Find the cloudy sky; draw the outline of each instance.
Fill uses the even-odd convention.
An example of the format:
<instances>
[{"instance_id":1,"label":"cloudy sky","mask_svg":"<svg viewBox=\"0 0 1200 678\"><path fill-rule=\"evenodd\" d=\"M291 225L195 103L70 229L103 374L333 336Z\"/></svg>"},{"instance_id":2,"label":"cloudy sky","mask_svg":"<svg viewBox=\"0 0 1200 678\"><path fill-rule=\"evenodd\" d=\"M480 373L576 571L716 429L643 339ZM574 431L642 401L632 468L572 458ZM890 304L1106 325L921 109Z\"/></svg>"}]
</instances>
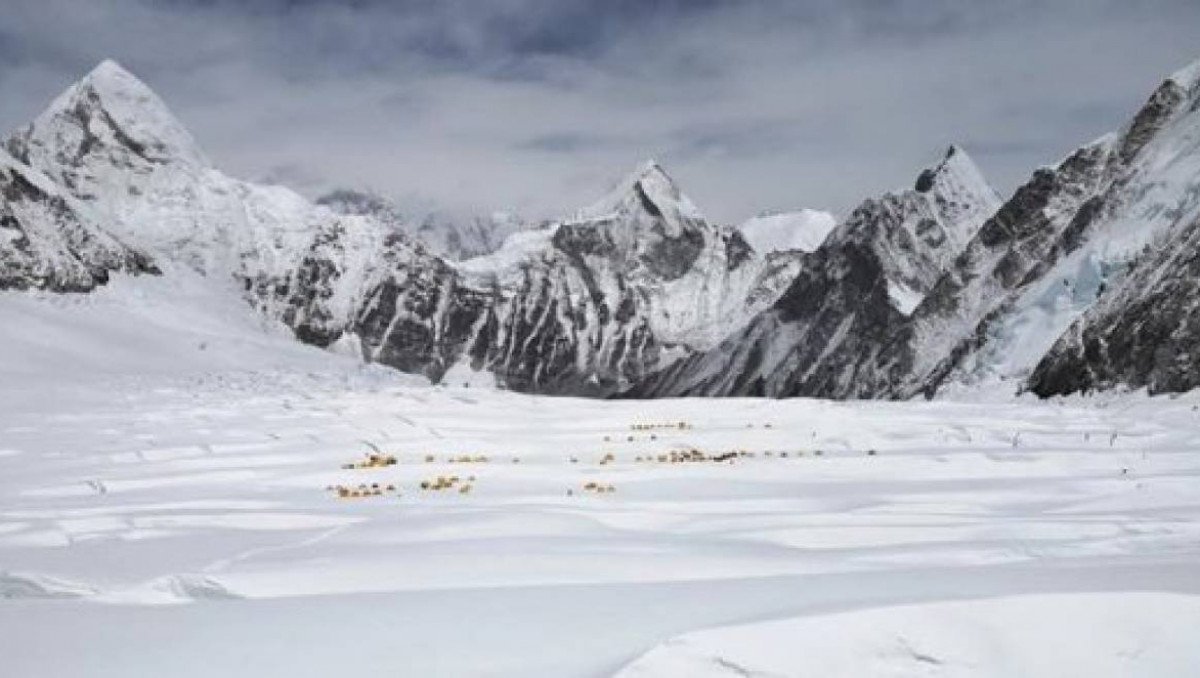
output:
<instances>
[{"instance_id":1,"label":"cloudy sky","mask_svg":"<svg viewBox=\"0 0 1200 678\"><path fill-rule=\"evenodd\" d=\"M1122 123L1166 74L1200 56L1200 3L1195 0L638 0L254 0L3 0L0 4L0 129L9 131L36 114L54 95L105 57L114 58L148 82L165 99L218 164L239 177L279 181L312 196L332 186L373 188L415 210L434 205L459 213L508 208L530 216L557 215L587 203L645 158L658 158L709 216L730 223L762 210L813 207L843 212L871 193L905 185L949 143L963 143L1000 191L1009 192L1035 167Z\"/></svg>"}]
</instances>

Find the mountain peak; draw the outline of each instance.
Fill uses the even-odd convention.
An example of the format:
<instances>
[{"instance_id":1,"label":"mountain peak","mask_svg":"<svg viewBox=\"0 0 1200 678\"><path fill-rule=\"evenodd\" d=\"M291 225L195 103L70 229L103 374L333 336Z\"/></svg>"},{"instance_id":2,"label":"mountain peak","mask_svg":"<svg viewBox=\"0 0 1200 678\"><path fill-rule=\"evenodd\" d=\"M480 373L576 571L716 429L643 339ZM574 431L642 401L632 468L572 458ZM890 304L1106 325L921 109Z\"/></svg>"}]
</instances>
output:
<instances>
[{"instance_id":1,"label":"mountain peak","mask_svg":"<svg viewBox=\"0 0 1200 678\"><path fill-rule=\"evenodd\" d=\"M135 85L148 90L146 85L130 72L114 60L110 58L102 61L83 77L80 82L103 85L122 83Z\"/></svg>"},{"instance_id":2,"label":"mountain peak","mask_svg":"<svg viewBox=\"0 0 1200 678\"><path fill-rule=\"evenodd\" d=\"M1199 59L1178 70L1169 76L1168 80L1173 81L1185 90L1189 91L1200 86L1200 59Z\"/></svg>"},{"instance_id":3,"label":"mountain peak","mask_svg":"<svg viewBox=\"0 0 1200 678\"><path fill-rule=\"evenodd\" d=\"M914 188L918 193L929 194L945 199L955 196L968 199L991 209L998 208L1001 201L1000 197L987 181L979 167L960 145L950 145L937 166L923 170L917 179Z\"/></svg>"},{"instance_id":4,"label":"mountain peak","mask_svg":"<svg viewBox=\"0 0 1200 678\"><path fill-rule=\"evenodd\" d=\"M657 160L651 158L642 162L635 171L631 174L631 178L636 177L639 179L655 175L661 175L669 180L669 177L663 167Z\"/></svg>"},{"instance_id":5,"label":"mountain peak","mask_svg":"<svg viewBox=\"0 0 1200 678\"><path fill-rule=\"evenodd\" d=\"M22 132L17 143L26 147L25 153L60 153L86 163L88 154L103 153L131 154L153 164L182 163L197 166L208 166L209 162L191 135L160 98L142 81L113 60L107 58L65 91L29 126Z\"/></svg>"},{"instance_id":6,"label":"mountain peak","mask_svg":"<svg viewBox=\"0 0 1200 678\"><path fill-rule=\"evenodd\" d=\"M651 159L642 163L622 180L603 198L575 215L577 220L593 220L639 211L664 219L673 230L680 228L683 220L702 220L703 216L689 198L682 192L674 181L657 161Z\"/></svg>"}]
</instances>

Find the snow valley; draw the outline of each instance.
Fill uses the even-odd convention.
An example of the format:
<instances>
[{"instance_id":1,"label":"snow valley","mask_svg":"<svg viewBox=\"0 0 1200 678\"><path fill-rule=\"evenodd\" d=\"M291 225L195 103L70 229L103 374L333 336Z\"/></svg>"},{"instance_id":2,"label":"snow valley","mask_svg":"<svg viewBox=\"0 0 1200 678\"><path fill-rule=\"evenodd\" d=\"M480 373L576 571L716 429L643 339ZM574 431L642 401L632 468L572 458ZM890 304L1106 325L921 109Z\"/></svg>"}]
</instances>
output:
<instances>
[{"instance_id":1,"label":"snow valley","mask_svg":"<svg viewBox=\"0 0 1200 678\"><path fill-rule=\"evenodd\" d=\"M646 161L591 205L549 222L527 223L507 211L464 221L436 214L411 219L380 195L342 189L313 202L286 188L241 181L218 168L148 85L113 61L103 62L2 143L0 172L0 674L16 676L242 675L583 676L909 675L914 676L1200 676L1200 172L1200 61L1165 78L1123 127L1032 173L1010 197L997 193L964 147L949 146L898 190L867 198L842 219L810 209L764 213L735 226L711 222L658 162Z\"/></svg>"}]
</instances>

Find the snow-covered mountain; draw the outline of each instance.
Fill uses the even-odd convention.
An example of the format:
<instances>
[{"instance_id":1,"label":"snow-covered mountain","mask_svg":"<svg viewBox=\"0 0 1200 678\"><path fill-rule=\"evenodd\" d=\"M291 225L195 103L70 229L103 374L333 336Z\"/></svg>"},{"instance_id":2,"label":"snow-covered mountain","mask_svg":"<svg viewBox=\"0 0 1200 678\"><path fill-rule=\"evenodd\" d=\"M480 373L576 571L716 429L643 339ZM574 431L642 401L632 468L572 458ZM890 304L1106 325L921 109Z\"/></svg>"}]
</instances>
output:
<instances>
[{"instance_id":1,"label":"snow-covered mountain","mask_svg":"<svg viewBox=\"0 0 1200 678\"><path fill-rule=\"evenodd\" d=\"M585 395L811 395L829 397L908 397L956 385L1003 378L1045 394L1122 385L1176 391L1200 385L1194 339L1200 335L1195 293L1200 201L1200 64L1169 77L1125 128L1081 148L1056 167L1041 169L1003 205L964 150L953 146L908 189L865 200L837 227L825 213L808 211L760 216L735 228L711 224L657 162L644 163L596 203L562 220L527 228L503 215L470 224L433 220L408 223L386 199L344 190L313 203L286 188L245 183L216 169L181 123L143 82L108 60L62 94L34 121L8 139L0 156L0 286L87 292L116 272L172 274L185 266L291 330L298 339L439 380L491 381L518 391Z\"/></svg>"},{"instance_id":2,"label":"snow-covered mountain","mask_svg":"<svg viewBox=\"0 0 1200 678\"><path fill-rule=\"evenodd\" d=\"M495 289L499 299L479 331L489 348L472 353L476 365L492 370L508 387L545 392L602 394L629 387L647 374L693 351L709 348L775 300L800 265L799 253L759 256L734 229L710 224L657 163L647 162L615 186L605 197L566 220L513 237L496 254L467 261L458 266L475 288Z\"/></svg>"},{"instance_id":3,"label":"snow-covered mountain","mask_svg":"<svg viewBox=\"0 0 1200 678\"><path fill-rule=\"evenodd\" d=\"M316 204L326 207L338 214L348 216L370 216L387 229L401 231L408 230L408 224L397 206L391 201L376 192L352 189L334 189L315 199Z\"/></svg>"},{"instance_id":4,"label":"snow-covered mountain","mask_svg":"<svg viewBox=\"0 0 1200 678\"><path fill-rule=\"evenodd\" d=\"M396 232L381 241L357 242L375 236L367 229L348 229L340 223L322 227L298 266L282 276L258 280L251 295L269 315L281 317L303 340L323 345L350 340L366 358L438 380L449 378L478 381L481 376L513 390L549 393L602 395L623 389L682 355L709 347L775 300L799 267L799 254L756 255L735 230L709 224L659 166L650 162L621 182L608 196L569 219L514 234L497 252L454 264L414 244Z\"/></svg>"},{"instance_id":5,"label":"snow-covered mountain","mask_svg":"<svg viewBox=\"0 0 1200 678\"><path fill-rule=\"evenodd\" d=\"M212 276L254 277L294 269L298 256L320 225L337 219L329 210L317 208L296 193L281 187L260 186L236 180L215 169L187 130L147 86L113 61L105 61L58 97L41 115L5 143L12 155L40 171L87 206L113 235L159 260L182 263Z\"/></svg>"},{"instance_id":6,"label":"snow-covered mountain","mask_svg":"<svg viewBox=\"0 0 1200 678\"><path fill-rule=\"evenodd\" d=\"M71 87L6 144L15 156L51 178L113 233L167 268L184 265L221 284L233 282L253 307L292 328L300 341L357 351L364 358L441 380L448 370L489 373L509 388L541 392L603 394L625 387L687 352L710 347L775 300L798 269L800 253L756 254L735 229L711 225L658 165L648 162L598 202L566 220L519 233L501 251L455 264L406 234L402 219L385 202L345 192L314 205L290 190L241 182L215 168L166 105L141 81L109 60ZM487 239L518 228L514 220L499 218L477 232L475 244L488 250L498 244ZM463 240L449 236L441 245L464 255Z\"/></svg>"},{"instance_id":7,"label":"snow-covered mountain","mask_svg":"<svg viewBox=\"0 0 1200 678\"><path fill-rule=\"evenodd\" d=\"M339 215L283 187L263 186L237 180L214 168L179 121L144 83L112 61L106 61L61 95L35 121L8 140L6 146L18 160L31 164L70 194L111 233L152 258L165 269L184 265L208 277L216 285L236 287L255 308L291 327L299 339L324 346L380 324L393 332L410 329L397 315L420 324L426 336L440 336L441 305L429 303L430 291L443 289L442 279L455 274L443 261L373 217ZM363 356L438 377L438 349L415 345L401 351L399 339L385 351L363 339ZM377 317L383 307L391 314L384 322Z\"/></svg>"},{"instance_id":8,"label":"snow-covered mountain","mask_svg":"<svg viewBox=\"0 0 1200 678\"><path fill-rule=\"evenodd\" d=\"M913 192L864 204L831 234L776 305L714 350L688 358L631 391L632 396L748 394L903 398L986 381L1003 381L1047 395L1114 386L1148 387L1153 391L1177 391L1200 387L1200 358L1193 345L1200 332L1200 304L1196 304L1197 222L1200 218L1200 62L1168 77L1125 127L1077 150L1055 167L1040 169L996 211L996 199L961 151L951 150L942 166L921 175ZM914 193L932 198L936 220L901 218Z\"/></svg>"},{"instance_id":9,"label":"snow-covered mountain","mask_svg":"<svg viewBox=\"0 0 1200 678\"><path fill-rule=\"evenodd\" d=\"M872 354L889 341L893 332L933 286L943 270L998 206L1000 199L965 152L952 146L938 165L921 172L913 188L863 201L804 262L785 293L766 311L711 350L691 356L634 388L629 394L642 397L681 395L757 395L782 396L818 394L831 397L869 397L886 385L859 372L859 356Z\"/></svg>"},{"instance_id":10,"label":"snow-covered mountain","mask_svg":"<svg viewBox=\"0 0 1200 678\"><path fill-rule=\"evenodd\" d=\"M458 217L439 212L430 212L416 221L413 234L437 254L454 261L460 261L492 253L499 249L508 237L525 227L521 219L511 212L497 211L486 216Z\"/></svg>"}]
</instances>

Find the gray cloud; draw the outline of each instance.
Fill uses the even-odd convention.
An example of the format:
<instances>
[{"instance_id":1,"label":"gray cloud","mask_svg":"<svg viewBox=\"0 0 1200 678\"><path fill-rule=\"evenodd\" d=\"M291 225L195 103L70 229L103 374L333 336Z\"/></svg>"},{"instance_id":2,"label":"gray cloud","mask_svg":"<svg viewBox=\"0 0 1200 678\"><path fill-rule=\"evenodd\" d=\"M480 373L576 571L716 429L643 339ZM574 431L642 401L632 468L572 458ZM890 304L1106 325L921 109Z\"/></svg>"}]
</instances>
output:
<instances>
[{"instance_id":1,"label":"gray cloud","mask_svg":"<svg viewBox=\"0 0 1200 678\"><path fill-rule=\"evenodd\" d=\"M218 163L237 176L274 179L311 193L336 185L368 186L412 203L466 211L512 208L536 217L567 212L589 201L646 156L661 160L709 215L730 222L762 209L817 207L843 211L873 192L906 184L949 143L964 142L999 188L1009 191L1037 165L1052 162L1079 144L1120 124L1167 72L1200 56L1200 6L1192 0L1107 1L820 0L794 1L490 0L307 1L41 0L3 9L0 37L0 127L10 130L36 114L59 91L105 56L118 59L159 91Z\"/></svg>"}]
</instances>

